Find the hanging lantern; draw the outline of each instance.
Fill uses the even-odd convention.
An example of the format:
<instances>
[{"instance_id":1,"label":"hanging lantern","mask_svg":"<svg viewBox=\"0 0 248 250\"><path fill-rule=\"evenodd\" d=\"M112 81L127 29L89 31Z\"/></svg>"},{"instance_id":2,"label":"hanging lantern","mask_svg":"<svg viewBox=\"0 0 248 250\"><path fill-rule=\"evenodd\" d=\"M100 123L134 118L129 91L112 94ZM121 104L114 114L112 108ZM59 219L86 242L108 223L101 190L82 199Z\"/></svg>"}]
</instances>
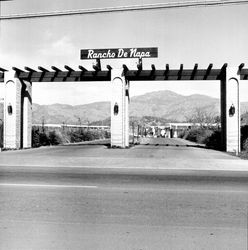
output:
<instances>
[{"instance_id":1,"label":"hanging lantern","mask_svg":"<svg viewBox=\"0 0 248 250\"><path fill-rule=\"evenodd\" d=\"M233 104L232 104L230 108L229 109L229 116L232 117L235 113L235 108Z\"/></svg>"},{"instance_id":2,"label":"hanging lantern","mask_svg":"<svg viewBox=\"0 0 248 250\"><path fill-rule=\"evenodd\" d=\"M12 115L13 111L12 105L10 103L7 107L7 111L9 115Z\"/></svg>"},{"instance_id":3,"label":"hanging lantern","mask_svg":"<svg viewBox=\"0 0 248 250\"><path fill-rule=\"evenodd\" d=\"M115 102L114 109L114 115L118 115L119 109L117 102L116 104Z\"/></svg>"}]
</instances>

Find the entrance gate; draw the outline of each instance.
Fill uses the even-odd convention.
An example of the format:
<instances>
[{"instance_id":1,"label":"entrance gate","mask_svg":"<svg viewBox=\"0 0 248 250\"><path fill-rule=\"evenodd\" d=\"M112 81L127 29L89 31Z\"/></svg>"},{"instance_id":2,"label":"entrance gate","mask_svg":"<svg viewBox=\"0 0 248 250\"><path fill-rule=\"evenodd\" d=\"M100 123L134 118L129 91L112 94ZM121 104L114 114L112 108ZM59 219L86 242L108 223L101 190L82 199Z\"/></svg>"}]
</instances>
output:
<instances>
[{"instance_id":1,"label":"entrance gate","mask_svg":"<svg viewBox=\"0 0 248 250\"><path fill-rule=\"evenodd\" d=\"M196 63L192 69L184 69L182 63L179 69L171 69L167 63L165 69L157 70L153 64L150 70L143 70L141 58L135 70L129 70L125 64L122 69L112 69L109 65L106 70L101 70L100 59L94 66L94 70L90 71L79 65L79 72L66 65L64 71L53 66L51 71L42 67L38 67L38 71L27 67L23 70L13 67L10 72L0 68L0 81L5 83L4 133L4 148L26 148L31 147L32 113L32 83L37 82L62 82L85 81L111 81L112 87L111 114L111 146L125 147L129 147L129 122L128 118L129 90L130 81L172 81L216 80L220 80L220 95L222 139L222 147L224 151L240 153L240 113L239 84L240 80L247 80L248 76L248 69L244 69L244 63L235 68L230 68L226 63L220 68L214 69L212 63L205 69L199 69Z\"/></svg>"}]
</instances>

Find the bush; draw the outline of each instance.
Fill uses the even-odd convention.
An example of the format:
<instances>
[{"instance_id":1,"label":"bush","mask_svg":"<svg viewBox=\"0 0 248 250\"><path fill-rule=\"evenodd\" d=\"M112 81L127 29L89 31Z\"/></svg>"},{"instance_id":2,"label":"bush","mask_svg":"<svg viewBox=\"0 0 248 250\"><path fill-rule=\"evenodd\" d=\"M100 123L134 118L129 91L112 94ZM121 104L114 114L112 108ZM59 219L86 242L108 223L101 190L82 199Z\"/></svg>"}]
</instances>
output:
<instances>
[{"instance_id":1,"label":"bush","mask_svg":"<svg viewBox=\"0 0 248 250\"><path fill-rule=\"evenodd\" d=\"M221 130L214 130L212 134L208 137L206 138L205 143L208 148L211 148L217 150L222 150L223 148L222 149L221 138Z\"/></svg>"},{"instance_id":2,"label":"bush","mask_svg":"<svg viewBox=\"0 0 248 250\"><path fill-rule=\"evenodd\" d=\"M68 131L67 134L69 138L69 141L73 143L75 142L90 141L94 140L110 138L110 133L107 131L88 130L80 130L78 131Z\"/></svg>"},{"instance_id":3,"label":"bush","mask_svg":"<svg viewBox=\"0 0 248 250\"><path fill-rule=\"evenodd\" d=\"M241 127L241 149L247 151L248 151L248 125L244 125L246 126Z\"/></svg>"},{"instance_id":4,"label":"bush","mask_svg":"<svg viewBox=\"0 0 248 250\"><path fill-rule=\"evenodd\" d=\"M213 134L213 130L201 128L193 128L188 131L187 132L184 136L185 139L194 142L204 144L206 143L206 139Z\"/></svg>"},{"instance_id":5,"label":"bush","mask_svg":"<svg viewBox=\"0 0 248 250\"><path fill-rule=\"evenodd\" d=\"M55 131L51 131L48 133L39 131L39 129L34 129L33 127L32 132L32 147L37 147L51 145L57 145L61 143L62 142L61 138L57 135Z\"/></svg>"}]
</instances>

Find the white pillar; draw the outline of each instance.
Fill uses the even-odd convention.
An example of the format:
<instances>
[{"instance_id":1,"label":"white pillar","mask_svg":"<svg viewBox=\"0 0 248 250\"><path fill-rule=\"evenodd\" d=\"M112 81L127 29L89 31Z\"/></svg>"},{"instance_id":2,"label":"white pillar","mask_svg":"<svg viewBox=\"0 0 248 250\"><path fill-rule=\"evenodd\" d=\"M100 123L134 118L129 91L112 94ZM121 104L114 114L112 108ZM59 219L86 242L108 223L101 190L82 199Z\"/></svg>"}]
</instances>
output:
<instances>
[{"instance_id":1,"label":"white pillar","mask_svg":"<svg viewBox=\"0 0 248 250\"><path fill-rule=\"evenodd\" d=\"M129 97L130 99L129 94L129 82L126 81L125 84L126 88L125 86L125 117L124 122L125 120L125 147L129 147Z\"/></svg>"},{"instance_id":2,"label":"white pillar","mask_svg":"<svg viewBox=\"0 0 248 250\"><path fill-rule=\"evenodd\" d=\"M28 82L25 81L25 84L22 86L26 89L23 90L23 97L22 95L23 101L23 128L22 126L23 134L23 148L31 148L32 146L32 84Z\"/></svg>"},{"instance_id":3,"label":"white pillar","mask_svg":"<svg viewBox=\"0 0 248 250\"><path fill-rule=\"evenodd\" d=\"M175 125L175 130L174 131L173 138L177 138L178 136L177 125Z\"/></svg>"},{"instance_id":4,"label":"white pillar","mask_svg":"<svg viewBox=\"0 0 248 250\"><path fill-rule=\"evenodd\" d=\"M14 76L14 72L10 71L12 72L6 72L5 75L5 91L4 114L4 148L14 149L18 149L21 148L21 91L22 85L19 79L15 78Z\"/></svg>"},{"instance_id":5,"label":"white pillar","mask_svg":"<svg viewBox=\"0 0 248 250\"><path fill-rule=\"evenodd\" d=\"M221 85L221 113L222 119L223 141L225 151L230 152L237 154L241 151L240 142L240 111L239 88L239 82L240 78L237 73L237 68L233 68L227 67L226 72L226 77L222 80Z\"/></svg>"},{"instance_id":6,"label":"white pillar","mask_svg":"<svg viewBox=\"0 0 248 250\"><path fill-rule=\"evenodd\" d=\"M126 82L125 78L122 74L123 69L113 69L111 72L112 95L111 106L111 146L113 147L115 146L124 148L129 146L129 135L128 102L128 98L126 95Z\"/></svg>"},{"instance_id":7,"label":"white pillar","mask_svg":"<svg viewBox=\"0 0 248 250\"><path fill-rule=\"evenodd\" d=\"M227 68L227 73L226 100L226 118L227 116L226 129L227 137L226 141L227 149L226 147L227 152L233 152L237 154L239 153L241 149L240 144L240 110L239 89L239 78L237 74L237 67L236 69L232 68ZM231 107L234 107L235 111L233 115L230 112Z\"/></svg>"}]
</instances>

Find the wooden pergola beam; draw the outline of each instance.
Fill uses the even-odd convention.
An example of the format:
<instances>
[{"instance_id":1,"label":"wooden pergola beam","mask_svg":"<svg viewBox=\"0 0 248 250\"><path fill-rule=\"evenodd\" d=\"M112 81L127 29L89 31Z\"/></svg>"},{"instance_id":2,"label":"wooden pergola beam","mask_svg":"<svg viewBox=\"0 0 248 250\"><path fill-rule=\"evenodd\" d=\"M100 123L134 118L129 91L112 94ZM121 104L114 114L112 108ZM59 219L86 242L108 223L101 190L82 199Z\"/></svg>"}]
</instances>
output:
<instances>
[{"instance_id":1,"label":"wooden pergola beam","mask_svg":"<svg viewBox=\"0 0 248 250\"><path fill-rule=\"evenodd\" d=\"M210 74L211 70L213 66L212 62L210 65L209 63L208 69L207 67L206 74L204 76L203 80L207 80L207 79Z\"/></svg>"},{"instance_id":2,"label":"wooden pergola beam","mask_svg":"<svg viewBox=\"0 0 248 250\"><path fill-rule=\"evenodd\" d=\"M54 66L51 66L52 70L54 70L56 72L61 72L62 70Z\"/></svg>"},{"instance_id":3,"label":"wooden pergola beam","mask_svg":"<svg viewBox=\"0 0 248 250\"><path fill-rule=\"evenodd\" d=\"M89 71L87 69L80 65L77 67L83 72Z\"/></svg>"},{"instance_id":4,"label":"wooden pergola beam","mask_svg":"<svg viewBox=\"0 0 248 250\"><path fill-rule=\"evenodd\" d=\"M4 72L8 71L7 70L3 68L0 67L0 82L4 82Z\"/></svg>"},{"instance_id":5,"label":"wooden pergola beam","mask_svg":"<svg viewBox=\"0 0 248 250\"><path fill-rule=\"evenodd\" d=\"M195 77L197 72L198 66L198 64L196 64L195 63L194 68L190 77L190 80L194 80Z\"/></svg>"},{"instance_id":6,"label":"wooden pergola beam","mask_svg":"<svg viewBox=\"0 0 248 250\"><path fill-rule=\"evenodd\" d=\"M37 72L37 71L29 67L24 67L25 70L31 72Z\"/></svg>"},{"instance_id":7,"label":"wooden pergola beam","mask_svg":"<svg viewBox=\"0 0 248 250\"><path fill-rule=\"evenodd\" d=\"M166 64L166 69L164 73L164 80L168 80L169 70L169 64Z\"/></svg>"},{"instance_id":8,"label":"wooden pergola beam","mask_svg":"<svg viewBox=\"0 0 248 250\"><path fill-rule=\"evenodd\" d=\"M13 70L19 73L21 72L25 72L24 71L16 67L12 67Z\"/></svg>"},{"instance_id":9,"label":"wooden pergola beam","mask_svg":"<svg viewBox=\"0 0 248 250\"><path fill-rule=\"evenodd\" d=\"M0 67L0 71L2 72L6 72L7 70L3 68Z\"/></svg>"},{"instance_id":10,"label":"wooden pergola beam","mask_svg":"<svg viewBox=\"0 0 248 250\"><path fill-rule=\"evenodd\" d=\"M111 69L113 68L109 65L106 66L109 71L113 70Z\"/></svg>"},{"instance_id":11,"label":"wooden pergola beam","mask_svg":"<svg viewBox=\"0 0 248 250\"><path fill-rule=\"evenodd\" d=\"M180 68L178 72L178 80L181 80L183 71L183 64L180 64Z\"/></svg>"},{"instance_id":12,"label":"wooden pergola beam","mask_svg":"<svg viewBox=\"0 0 248 250\"><path fill-rule=\"evenodd\" d=\"M243 68L245 64L243 63L242 62L239 66L239 70L240 72Z\"/></svg>"},{"instance_id":13,"label":"wooden pergola beam","mask_svg":"<svg viewBox=\"0 0 248 250\"><path fill-rule=\"evenodd\" d=\"M41 71L45 72L49 72L50 71L44 68L45 67L38 66L38 69Z\"/></svg>"},{"instance_id":14,"label":"wooden pergola beam","mask_svg":"<svg viewBox=\"0 0 248 250\"><path fill-rule=\"evenodd\" d=\"M226 73L226 69L228 65L226 62L225 64L223 64L222 68L220 70L219 77L218 75L218 80L221 80L224 76L225 78Z\"/></svg>"},{"instance_id":15,"label":"wooden pergola beam","mask_svg":"<svg viewBox=\"0 0 248 250\"><path fill-rule=\"evenodd\" d=\"M94 69L96 73L100 71L101 71L101 63L99 57L97 60L96 58L96 62L97 63L93 64L93 69Z\"/></svg>"},{"instance_id":16,"label":"wooden pergola beam","mask_svg":"<svg viewBox=\"0 0 248 250\"><path fill-rule=\"evenodd\" d=\"M151 65L151 69L144 70L139 67L138 70L129 70L127 66L124 63L123 68L123 75L126 77L127 81L150 81L157 80L155 81L172 80L174 81L179 80L183 81L194 80L221 80L224 75L226 70L227 64L224 64L221 69L213 69L213 64L209 64L208 69L198 69L198 64L194 65L193 69L184 69L182 63L179 69L170 69L167 63L164 70L157 70L154 64ZM54 82L71 81L69 82L78 81L111 81L111 73L112 67L107 64L107 70L93 71L88 71L83 66L79 66L80 71L76 71L72 68L66 65L65 66L64 66L66 70L63 71L58 68L54 66L51 67L53 71L50 71L40 66L38 67L38 71L28 67L25 67L25 71L18 68L12 67L16 72L16 77L20 79L29 81L34 82ZM240 75L240 79L244 80L248 79L248 69L244 68L244 64L240 64L238 68L239 69L238 74ZM2 83L4 76L4 71L2 74L0 69L0 80Z\"/></svg>"},{"instance_id":17,"label":"wooden pergola beam","mask_svg":"<svg viewBox=\"0 0 248 250\"><path fill-rule=\"evenodd\" d=\"M156 69L154 64L152 64L151 67L152 69L150 73L150 77L153 81L155 78L155 73Z\"/></svg>"},{"instance_id":18,"label":"wooden pergola beam","mask_svg":"<svg viewBox=\"0 0 248 250\"><path fill-rule=\"evenodd\" d=\"M67 65L64 65L64 68L69 71L72 72L76 71Z\"/></svg>"}]
</instances>

